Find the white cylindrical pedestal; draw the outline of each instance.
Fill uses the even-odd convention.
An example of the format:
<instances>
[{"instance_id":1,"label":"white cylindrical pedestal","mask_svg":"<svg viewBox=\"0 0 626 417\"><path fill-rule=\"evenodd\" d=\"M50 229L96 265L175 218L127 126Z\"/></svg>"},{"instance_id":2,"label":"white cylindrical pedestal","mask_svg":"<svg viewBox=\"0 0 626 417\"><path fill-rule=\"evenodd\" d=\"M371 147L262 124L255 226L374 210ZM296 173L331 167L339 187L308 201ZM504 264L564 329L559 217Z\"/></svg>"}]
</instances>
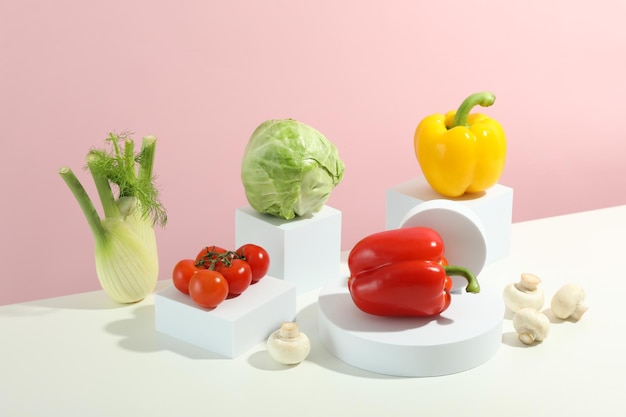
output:
<instances>
[{"instance_id":1,"label":"white cylindrical pedestal","mask_svg":"<svg viewBox=\"0 0 626 417\"><path fill-rule=\"evenodd\" d=\"M447 198L447 200L471 211L479 218L485 234L487 249L487 257L484 265L488 265L509 255L510 248L513 196L513 189L499 184L497 184L484 192L475 194L467 194L457 198ZM394 229L400 227L406 214L415 207L434 200L442 200L443 196L434 191L426 181L424 177L419 177L397 185L388 189L386 193L386 229Z\"/></svg>"},{"instance_id":2,"label":"white cylindrical pedestal","mask_svg":"<svg viewBox=\"0 0 626 417\"><path fill-rule=\"evenodd\" d=\"M439 233L443 240L445 248L445 256L450 265L462 266L470 270L474 275L478 276L484 267L487 253L486 235L481 220L468 208L457 202L443 199L439 199L422 203L408 211L399 224L401 228L419 226L432 228ZM468 282L465 278L453 276L451 277L453 285L452 292L463 291Z\"/></svg>"},{"instance_id":3,"label":"white cylindrical pedestal","mask_svg":"<svg viewBox=\"0 0 626 417\"><path fill-rule=\"evenodd\" d=\"M442 199L434 199L412 207L404 214L398 224L400 228L420 226L432 228L441 235L445 248L444 255L450 264L467 268L477 276L481 289L478 294L466 293L464 289L468 282L465 278L453 277L452 299L449 307L438 315L427 317L382 317L370 315L357 308L351 297L347 284L347 275L331 282L321 290L318 302L319 313L318 317L320 338L329 351L346 363L369 371L396 376L421 377L445 375L468 370L489 360L497 351L502 342L502 322L505 310L500 287L481 280L480 275L486 261L488 249L486 234L481 219L470 209L459 202Z\"/></svg>"},{"instance_id":4,"label":"white cylindrical pedestal","mask_svg":"<svg viewBox=\"0 0 626 417\"><path fill-rule=\"evenodd\" d=\"M319 336L326 348L341 360L353 366L373 372L389 375L411 377L439 376L464 371L480 365L488 360L497 352L502 340L502 322L504 314L504 306L501 295L501 289L482 282L480 294L453 293L450 307L438 316L397 318L373 316L359 310L351 299L347 285L347 276L331 282L321 290L318 302Z\"/></svg>"}]
</instances>

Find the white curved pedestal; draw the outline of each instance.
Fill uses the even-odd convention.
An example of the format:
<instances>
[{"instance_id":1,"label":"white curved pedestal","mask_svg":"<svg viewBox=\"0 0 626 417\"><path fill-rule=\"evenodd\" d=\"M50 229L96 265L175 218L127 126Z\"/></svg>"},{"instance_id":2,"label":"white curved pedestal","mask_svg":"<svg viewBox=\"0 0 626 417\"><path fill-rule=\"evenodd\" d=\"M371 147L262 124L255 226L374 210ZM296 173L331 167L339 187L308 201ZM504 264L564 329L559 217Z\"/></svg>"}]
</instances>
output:
<instances>
[{"instance_id":1,"label":"white curved pedestal","mask_svg":"<svg viewBox=\"0 0 626 417\"><path fill-rule=\"evenodd\" d=\"M380 317L367 314L358 309L352 300L347 287L347 276L331 282L321 290L318 301L319 337L327 349L341 360L353 366L373 372L394 376L417 377L437 376L461 372L483 364L495 354L502 342L502 322L505 310L501 295L501 288L481 282L480 294L453 293L451 305L440 315L431 317L401 318Z\"/></svg>"},{"instance_id":2,"label":"white curved pedestal","mask_svg":"<svg viewBox=\"0 0 626 417\"><path fill-rule=\"evenodd\" d=\"M407 212L401 222L400 228L419 226L429 227L437 231L443 239L445 246L445 255L450 265L463 266L478 276L484 267L487 254L486 235L481 220L469 209L458 202L442 199L438 199L422 203ZM464 289L468 281L463 277L452 276L452 292L458 292Z\"/></svg>"}]
</instances>

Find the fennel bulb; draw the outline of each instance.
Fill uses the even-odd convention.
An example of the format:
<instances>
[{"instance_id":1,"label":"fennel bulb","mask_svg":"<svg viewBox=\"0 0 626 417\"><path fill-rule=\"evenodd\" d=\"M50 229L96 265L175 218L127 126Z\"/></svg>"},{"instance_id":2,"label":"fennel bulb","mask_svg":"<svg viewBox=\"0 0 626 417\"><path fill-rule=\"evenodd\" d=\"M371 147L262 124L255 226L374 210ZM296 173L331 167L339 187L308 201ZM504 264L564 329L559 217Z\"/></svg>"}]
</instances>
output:
<instances>
[{"instance_id":1,"label":"fennel bulb","mask_svg":"<svg viewBox=\"0 0 626 417\"><path fill-rule=\"evenodd\" d=\"M92 149L87 156L87 168L91 173L98 192L104 213L104 218L100 217L93 203L80 182L70 168L62 167L59 172L77 200L90 227L95 243L95 262L98 279L103 289L111 298L120 303L133 303L141 300L153 290L157 282L159 265L154 226L157 222L163 227L167 221L166 212L159 201L152 172L156 140L153 136L143 137L141 152L135 156L133 140L124 135L118 136L111 134L108 140L113 144L113 152ZM119 194L116 200L113 194L112 185L116 186ZM125 141L123 151L117 142L121 140Z\"/></svg>"}]
</instances>

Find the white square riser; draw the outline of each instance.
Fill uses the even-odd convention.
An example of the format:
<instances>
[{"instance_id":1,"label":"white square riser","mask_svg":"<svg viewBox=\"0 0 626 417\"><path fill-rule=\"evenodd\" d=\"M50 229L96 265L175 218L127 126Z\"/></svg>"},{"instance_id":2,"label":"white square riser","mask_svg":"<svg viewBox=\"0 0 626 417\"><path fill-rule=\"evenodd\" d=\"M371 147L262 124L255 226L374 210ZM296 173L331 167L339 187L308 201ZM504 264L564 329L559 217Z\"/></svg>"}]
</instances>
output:
<instances>
[{"instance_id":1,"label":"white square riser","mask_svg":"<svg viewBox=\"0 0 626 417\"><path fill-rule=\"evenodd\" d=\"M339 272L341 247L341 212L328 206L324 206L321 211L307 218L298 218L287 220L260 213L248 206L236 210L236 247L249 243L256 244L266 249L270 257L270 264L269 275L295 284L298 294L321 287L331 279L335 279Z\"/></svg>"}]
</instances>

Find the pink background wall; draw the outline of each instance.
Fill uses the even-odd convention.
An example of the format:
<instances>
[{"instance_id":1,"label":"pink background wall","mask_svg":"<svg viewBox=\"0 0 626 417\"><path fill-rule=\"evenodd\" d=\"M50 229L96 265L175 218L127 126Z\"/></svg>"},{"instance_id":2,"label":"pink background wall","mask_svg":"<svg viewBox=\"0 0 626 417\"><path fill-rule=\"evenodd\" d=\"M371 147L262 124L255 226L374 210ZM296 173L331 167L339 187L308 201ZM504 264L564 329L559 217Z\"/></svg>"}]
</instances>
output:
<instances>
[{"instance_id":1,"label":"pink background wall","mask_svg":"<svg viewBox=\"0 0 626 417\"><path fill-rule=\"evenodd\" d=\"M98 289L90 233L81 211L56 171L63 165L72 166L95 199L91 178L81 170L88 148L101 145L108 132L132 130L136 138L153 133L159 138L155 168L170 221L166 229L158 231L162 279L168 279L173 264L207 244L234 245L234 209L247 204L239 178L241 153L253 129L265 119L291 117L315 126L336 144L347 167L344 179L328 203L343 212L343 249L349 249L360 237L384 228L384 194L388 187L421 175L411 147L415 125L427 114L453 109L471 92L491 89L499 99L486 113L500 120L508 134L509 152L502 183L515 189L514 222L626 203L626 143L623 124L626 64L626 1L585 2L532 0L505 2L493 0L453 1L219 1L77 0L0 0L0 119L2 147L0 154L0 304Z\"/></svg>"}]
</instances>

